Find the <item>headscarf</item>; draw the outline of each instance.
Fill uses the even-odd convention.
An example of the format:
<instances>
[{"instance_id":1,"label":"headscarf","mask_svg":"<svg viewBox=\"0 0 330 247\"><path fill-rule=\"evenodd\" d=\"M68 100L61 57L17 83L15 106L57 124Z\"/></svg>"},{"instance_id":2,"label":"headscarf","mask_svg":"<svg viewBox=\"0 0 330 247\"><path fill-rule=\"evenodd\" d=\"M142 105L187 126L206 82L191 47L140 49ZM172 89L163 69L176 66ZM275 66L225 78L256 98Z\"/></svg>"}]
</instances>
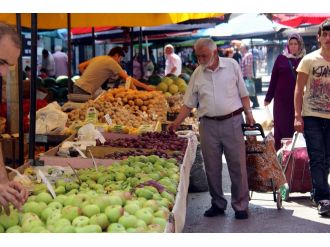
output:
<instances>
[{"instance_id":1,"label":"headscarf","mask_svg":"<svg viewBox=\"0 0 330 247\"><path fill-rule=\"evenodd\" d=\"M296 58L294 59L302 58L306 53L306 51L304 47L304 43L302 37L297 33L293 33L295 34L291 34L288 38L287 44L282 54L288 58ZM289 52L289 41L292 39L296 39L298 42L299 46L299 50L297 54L298 55L293 55L293 54Z\"/></svg>"}]
</instances>

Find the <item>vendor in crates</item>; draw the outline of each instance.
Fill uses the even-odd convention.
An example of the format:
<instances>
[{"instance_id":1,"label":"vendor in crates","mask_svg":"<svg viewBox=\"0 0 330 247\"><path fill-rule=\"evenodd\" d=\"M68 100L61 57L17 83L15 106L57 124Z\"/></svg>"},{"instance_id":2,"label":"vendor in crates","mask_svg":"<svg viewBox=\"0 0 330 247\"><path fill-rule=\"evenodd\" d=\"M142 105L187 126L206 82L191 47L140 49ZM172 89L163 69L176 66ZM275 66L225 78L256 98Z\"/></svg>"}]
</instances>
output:
<instances>
[{"instance_id":1,"label":"vendor in crates","mask_svg":"<svg viewBox=\"0 0 330 247\"><path fill-rule=\"evenodd\" d=\"M198 107L198 115L200 119L199 133L200 133L201 146L209 188L211 196L211 207L205 211L204 216L209 217L219 216L224 214L227 207L227 202L222 187L222 155L224 152L231 180L231 205L235 212L235 219L248 219L248 213L249 196L246 163L245 143L242 128L244 121L242 114L244 111L247 124L253 125L255 123L250 106L249 95L244 83L243 77L241 71L237 62L231 58L219 57L216 44L210 38L202 38L197 41L194 46L195 52L199 65L195 70L191 77L187 90L184 96L184 103L178 116L168 129L176 130L182 121L188 116L192 109Z\"/></svg>"},{"instance_id":2,"label":"vendor in crates","mask_svg":"<svg viewBox=\"0 0 330 247\"><path fill-rule=\"evenodd\" d=\"M12 181L10 182L7 175L3 159L2 146L0 142L0 211L5 210L6 214L10 214L9 208L10 204L19 209L21 209L28 196L27 192L20 183ZM9 66L13 66L16 64L21 51L21 41L19 36L14 28L4 23L0 22L0 76L6 76L9 70Z\"/></svg>"},{"instance_id":3,"label":"vendor in crates","mask_svg":"<svg viewBox=\"0 0 330 247\"><path fill-rule=\"evenodd\" d=\"M126 71L121 68L120 63L125 54L121 47L114 47L109 52L108 56L98 56L80 65L79 68L82 72L82 76L74 82L73 93L80 94L88 94L95 95L104 83L115 84L110 87L114 87L119 86L114 83L120 79L126 81L131 79L131 83L130 87L134 89L137 87L144 89L148 91L153 91L153 88L129 76Z\"/></svg>"}]
</instances>

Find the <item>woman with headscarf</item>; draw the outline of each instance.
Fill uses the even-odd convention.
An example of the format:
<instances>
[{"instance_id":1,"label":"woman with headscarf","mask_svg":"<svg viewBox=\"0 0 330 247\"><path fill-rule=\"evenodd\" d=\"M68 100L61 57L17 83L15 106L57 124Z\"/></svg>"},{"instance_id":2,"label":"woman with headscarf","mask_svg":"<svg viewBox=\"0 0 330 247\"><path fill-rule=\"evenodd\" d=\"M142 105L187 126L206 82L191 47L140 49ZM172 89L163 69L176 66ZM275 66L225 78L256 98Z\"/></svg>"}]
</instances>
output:
<instances>
[{"instance_id":1,"label":"woman with headscarf","mask_svg":"<svg viewBox=\"0 0 330 247\"><path fill-rule=\"evenodd\" d=\"M267 106L274 99L273 111L274 121L274 130L275 146L276 150L281 149L281 138L289 138L293 136L294 130L294 93L296 81L296 76L297 74L296 69L302 58L306 53L303 40L299 34L293 34L288 37L288 41L283 53L278 56L274 64L271 76L270 84L265 98L264 105Z\"/></svg>"}]
</instances>

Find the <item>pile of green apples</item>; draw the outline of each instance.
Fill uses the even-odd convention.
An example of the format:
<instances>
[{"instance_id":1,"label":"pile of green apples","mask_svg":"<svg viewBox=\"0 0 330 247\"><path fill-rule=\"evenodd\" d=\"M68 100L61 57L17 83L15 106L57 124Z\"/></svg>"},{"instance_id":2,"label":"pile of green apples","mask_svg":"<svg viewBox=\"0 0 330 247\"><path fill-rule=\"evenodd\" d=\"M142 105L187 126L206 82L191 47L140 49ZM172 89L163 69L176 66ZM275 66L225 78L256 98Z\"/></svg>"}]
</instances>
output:
<instances>
[{"instance_id":1,"label":"pile of green apples","mask_svg":"<svg viewBox=\"0 0 330 247\"><path fill-rule=\"evenodd\" d=\"M33 194L29 196L28 201L24 204L22 213L12 208L9 216L2 212L0 216L0 232L13 233L27 232L36 233L88 233L111 232L119 233L132 232L164 232L172 210L179 181L179 168L176 160L160 158L157 155L132 157L107 167L90 168L77 170L80 181L66 178L59 179L53 186L57 196L53 198L43 185L36 185Z\"/></svg>"}]
</instances>

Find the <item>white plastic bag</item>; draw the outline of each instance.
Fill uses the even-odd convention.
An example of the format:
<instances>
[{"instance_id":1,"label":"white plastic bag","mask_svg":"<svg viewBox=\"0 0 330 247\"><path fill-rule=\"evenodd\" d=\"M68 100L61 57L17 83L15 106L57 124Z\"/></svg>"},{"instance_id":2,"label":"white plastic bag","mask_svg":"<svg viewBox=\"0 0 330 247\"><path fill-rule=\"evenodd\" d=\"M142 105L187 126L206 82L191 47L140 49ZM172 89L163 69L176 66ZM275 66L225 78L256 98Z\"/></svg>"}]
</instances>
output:
<instances>
[{"instance_id":1,"label":"white plastic bag","mask_svg":"<svg viewBox=\"0 0 330 247\"><path fill-rule=\"evenodd\" d=\"M261 124L261 126L262 126L264 130L270 131L273 127L274 123L273 125L273 117L270 111L268 106L267 105L264 109L264 115L263 113L264 118Z\"/></svg>"},{"instance_id":2,"label":"white plastic bag","mask_svg":"<svg viewBox=\"0 0 330 247\"><path fill-rule=\"evenodd\" d=\"M45 107L41 109L36 112L36 134L47 134L57 131L55 132L60 132L65 129L66 124L68 117L66 113L62 112L61 108L57 102L52 102Z\"/></svg>"}]
</instances>

